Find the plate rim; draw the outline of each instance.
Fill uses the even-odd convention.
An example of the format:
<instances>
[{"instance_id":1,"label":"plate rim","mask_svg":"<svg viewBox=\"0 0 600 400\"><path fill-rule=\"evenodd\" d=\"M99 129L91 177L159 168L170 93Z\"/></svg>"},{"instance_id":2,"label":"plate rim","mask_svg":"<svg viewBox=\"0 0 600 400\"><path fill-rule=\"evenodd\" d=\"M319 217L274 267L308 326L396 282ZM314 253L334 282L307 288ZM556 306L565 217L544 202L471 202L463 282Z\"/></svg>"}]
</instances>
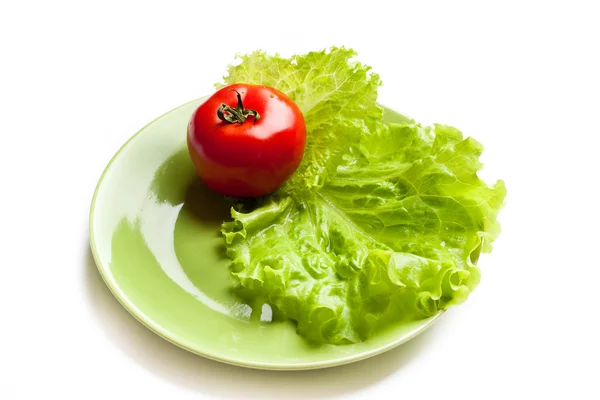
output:
<instances>
[{"instance_id":1,"label":"plate rim","mask_svg":"<svg viewBox=\"0 0 600 400\"><path fill-rule=\"evenodd\" d=\"M210 96L203 96L184 103L158 116L143 126L120 146L107 163L99 177L95 187L89 209L88 230L89 244L96 268L111 293L119 303L135 320L160 337L170 343L193 354L215 361L231 365L253 369L268 370L297 371L335 367L367 359L386 352L407 342L424 332L440 318L444 312L443 310L428 318L416 328L381 346L343 357L311 362L299 363L271 363L241 360L205 351L199 351L178 336L154 321L149 316L139 309L129 299L116 282L108 267L101 263L96 243L94 225L96 204L98 200L98 194L108 171L126 147L134 140L148 127L172 112L196 102L199 104ZM379 103L381 107L393 110L390 106ZM410 120L406 115L395 111Z\"/></svg>"}]
</instances>

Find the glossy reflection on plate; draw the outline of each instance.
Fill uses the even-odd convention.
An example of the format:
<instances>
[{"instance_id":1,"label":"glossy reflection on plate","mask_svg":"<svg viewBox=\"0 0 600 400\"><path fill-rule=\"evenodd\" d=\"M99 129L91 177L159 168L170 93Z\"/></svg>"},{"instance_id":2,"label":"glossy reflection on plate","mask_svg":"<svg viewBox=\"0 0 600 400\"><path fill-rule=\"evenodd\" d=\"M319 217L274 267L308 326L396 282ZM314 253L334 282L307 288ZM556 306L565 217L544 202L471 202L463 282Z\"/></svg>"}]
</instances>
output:
<instances>
[{"instance_id":1,"label":"glossy reflection on plate","mask_svg":"<svg viewBox=\"0 0 600 400\"><path fill-rule=\"evenodd\" d=\"M399 324L358 344L336 346L332 345L310 346L298 335L291 321L271 321L271 308L263 304L248 305L236 299L230 292L233 282L228 270L229 261L225 256L220 230L221 222L230 219L229 204L219 195L206 188L197 177L187 153L186 142L186 129L189 118L202 99L197 99L160 117L146 126L126 143L113 158L102 175L93 198L90 217L90 240L93 254L100 273L113 294L130 313L151 330L171 342L196 354L231 364L263 369L309 369L335 366L374 356L397 346L420 333L433 323L442 313L427 319ZM406 121L405 117L386 108L386 120L390 122Z\"/></svg>"}]
</instances>

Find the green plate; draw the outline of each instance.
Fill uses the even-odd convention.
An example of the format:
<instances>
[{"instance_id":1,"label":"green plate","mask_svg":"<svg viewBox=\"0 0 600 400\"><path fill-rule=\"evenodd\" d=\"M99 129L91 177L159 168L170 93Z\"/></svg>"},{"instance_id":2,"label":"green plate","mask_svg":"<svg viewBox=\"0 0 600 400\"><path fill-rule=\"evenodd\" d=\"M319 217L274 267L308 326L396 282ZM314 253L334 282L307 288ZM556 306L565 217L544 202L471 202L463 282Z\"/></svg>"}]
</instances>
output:
<instances>
[{"instance_id":1,"label":"green plate","mask_svg":"<svg viewBox=\"0 0 600 400\"><path fill-rule=\"evenodd\" d=\"M232 284L220 234L220 224L229 218L229 205L222 197L210 191L199 181L188 157L186 145L186 127L192 112L204 99L197 99L169 112L149 124L130 139L111 160L100 179L92 201L90 219L90 242L95 261L104 280L114 295L131 314L151 330L172 343L199 355L231 364L262 369L295 370L329 367L361 360L387 351L409 340L425 330L441 315L396 326L361 343L341 346L326 345L318 347L309 346L296 332L292 322L270 322L269 308L255 310L233 297L229 291ZM407 118L385 107L387 121L405 122Z\"/></svg>"}]
</instances>

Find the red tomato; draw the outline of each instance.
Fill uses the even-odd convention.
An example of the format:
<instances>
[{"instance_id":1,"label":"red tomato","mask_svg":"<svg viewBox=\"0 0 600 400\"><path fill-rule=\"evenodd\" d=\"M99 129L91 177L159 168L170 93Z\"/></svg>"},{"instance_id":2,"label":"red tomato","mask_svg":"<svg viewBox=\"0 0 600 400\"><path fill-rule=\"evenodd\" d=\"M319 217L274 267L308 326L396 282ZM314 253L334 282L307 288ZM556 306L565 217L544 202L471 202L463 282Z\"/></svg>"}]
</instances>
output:
<instances>
[{"instance_id":1,"label":"red tomato","mask_svg":"<svg viewBox=\"0 0 600 400\"><path fill-rule=\"evenodd\" d=\"M304 118L298 106L286 95L277 89L262 85L234 84L218 90L197 108L189 121L187 139L189 153L195 168L202 181L211 189L224 195L236 197L259 197L273 192L291 176L299 165L304 153L306 138L306 127Z\"/></svg>"}]
</instances>

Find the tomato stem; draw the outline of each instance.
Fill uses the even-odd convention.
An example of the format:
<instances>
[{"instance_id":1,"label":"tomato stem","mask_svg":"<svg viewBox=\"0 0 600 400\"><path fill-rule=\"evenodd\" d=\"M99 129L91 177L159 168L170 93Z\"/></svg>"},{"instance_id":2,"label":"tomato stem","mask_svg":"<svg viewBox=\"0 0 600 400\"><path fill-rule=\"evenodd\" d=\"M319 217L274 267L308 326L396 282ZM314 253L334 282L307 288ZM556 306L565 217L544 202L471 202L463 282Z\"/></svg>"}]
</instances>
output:
<instances>
[{"instance_id":1,"label":"tomato stem","mask_svg":"<svg viewBox=\"0 0 600 400\"><path fill-rule=\"evenodd\" d=\"M236 92L237 96L238 102L235 109L225 104L221 104L217 110L217 114L218 118L225 122L232 123L236 123L243 124L248 116L252 115L255 122L259 120L260 116L258 112L250 109L246 110L243 104L240 93L234 89L229 89Z\"/></svg>"}]
</instances>

